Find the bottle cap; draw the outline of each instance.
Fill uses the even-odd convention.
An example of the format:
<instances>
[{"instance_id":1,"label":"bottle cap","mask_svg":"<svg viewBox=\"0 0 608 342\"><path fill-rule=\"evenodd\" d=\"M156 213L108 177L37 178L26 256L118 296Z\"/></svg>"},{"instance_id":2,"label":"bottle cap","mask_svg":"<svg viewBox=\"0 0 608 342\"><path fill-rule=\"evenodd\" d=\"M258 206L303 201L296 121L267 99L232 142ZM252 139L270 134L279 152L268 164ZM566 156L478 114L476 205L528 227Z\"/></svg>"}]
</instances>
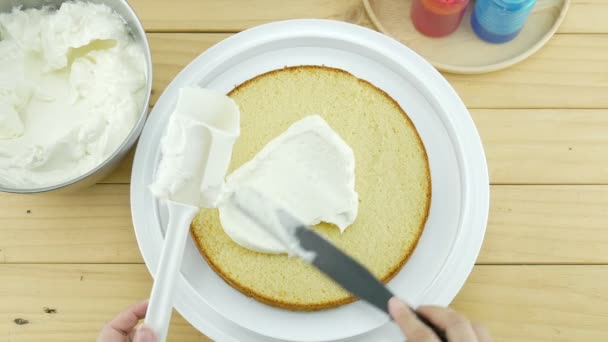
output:
<instances>
[{"instance_id":1,"label":"bottle cap","mask_svg":"<svg viewBox=\"0 0 608 342\"><path fill-rule=\"evenodd\" d=\"M436 14L442 15L446 15L455 14L460 12L466 7L470 0L421 0L422 4L430 11Z\"/></svg>"}]
</instances>

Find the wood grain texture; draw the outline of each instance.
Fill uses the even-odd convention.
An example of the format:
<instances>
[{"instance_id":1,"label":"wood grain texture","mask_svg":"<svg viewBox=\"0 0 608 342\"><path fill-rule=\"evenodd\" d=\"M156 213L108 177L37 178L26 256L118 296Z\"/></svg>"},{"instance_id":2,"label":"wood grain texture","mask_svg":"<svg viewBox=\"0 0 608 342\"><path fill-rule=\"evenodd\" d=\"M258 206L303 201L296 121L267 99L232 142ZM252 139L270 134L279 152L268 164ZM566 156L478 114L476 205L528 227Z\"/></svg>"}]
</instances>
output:
<instances>
[{"instance_id":1,"label":"wood grain texture","mask_svg":"<svg viewBox=\"0 0 608 342\"><path fill-rule=\"evenodd\" d=\"M608 316L606 309L608 302L608 266L476 266L464 287L453 303L454 308L470 317L474 321L479 321L486 325L494 337L494 341L588 341L599 342L608 340L608 331L605 327Z\"/></svg>"},{"instance_id":2,"label":"wood grain texture","mask_svg":"<svg viewBox=\"0 0 608 342\"><path fill-rule=\"evenodd\" d=\"M605 341L608 337L608 331L604 328L607 317L604 309L608 304L608 266L476 266L464 288L453 303L453 307L489 327L496 341ZM144 265L0 265L0 332L0 336L8 336L11 342L32 341L92 341L103 324L128 305L146 296L151 286L151 280ZM175 313L168 341L209 341ZM24 325L17 325L12 321L16 318L28 319L31 323ZM57 309L57 314L46 314L43 310L44 306Z\"/></svg>"},{"instance_id":3,"label":"wood grain texture","mask_svg":"<svg viewBox=\"0 0 608 342\"><path fill-rule=\"evenodd\" d=\"M491 184L608 184L608 121L608 110L561 110L557 109L535 110L514 110L510 109L496 110L480 109L471 111L472 116L482 138L489 166Z\"/></svg>"},{"instance_id":4,"label":"wood grain texture","mask_svg":"<svg viewBox=\"0 0 608 342\"><path fill-rule=\"evenodd\" d=\"M129 200L129 185L98 185L81 193L58 196L28 196L0 195L0 263L138 263L142 262L135 240L128 204ZM491 186L491 209L487 234L478 263L518 264L557 263L608 263L608 231L605 226L608 221L608 186Z\"/></svg>"},{"instance_id":5,"label":"wood grain texture","mask_svg":"<svg viewBox=\"0 0 608 342\"><path fill-rule=\"evenodd\" d=\"M55 341L59 342L94 341L101 327L118 313L135 302L147 297L151 288L151 279L144 265L0 265L0 332L3 341L22 342ZM212 341L206 338L176 313L174 312L167 341L184 341L207 342ZM30 324L18 325L13 322L17 318L27 319ZM56 309L56 313L48 314L44 312L44 307Z\"/></svg>"},{"instance_id":6,"label":"wood grain texture","mask_svg":"<svg viewBox=\"0 0 608 342\"><path fill-rule=\"evenodd\" d=\"M164 0L132 0L130 2L141 19L147 31L184 32L237 32L255 26L274 21L307 18L331 19L366 25L371 25L366 15L360 0L317 0L295 1L267 0L214 1L210 0L178 0L169 2Z\"/></svg>"},{"instance_id":7,"label":"wood grain texture","mask_svg":"<svg viewBox=\"0 0 608 342\"><path fill-rule=\"evenodd\" d=\"M471 114L482 138L489 166L491 184L608 184L608 119L608 110L514 109L472 109ZM128 183L130 179L132 160L132 156L128 156L116 172L101 182L106 183Z\"/></svg>"},{"instance_id":8,"label":"wood grain texture","mask_svg":"<svg viewBox=\"0 0 608 342\"><path fill-rule=\"evenodd\" d=\"M455 88L469 108L608 108L608 97L604 94L608 86L608 53L608 35L591 35L561 34L555 36L543 49L525 61L506 70L480 75L464 75L446 74L447 79ZM227 37L227 34L214 34L192 33L173 34L153 33L148 35L150 42L154 67L154 94L151 101L153 105L167 85L182 68L210 46Z\"/></svg>"},{"instance_id":9,"label":"wood grain texture","mask_svg":"<svg viewBox=\"0 0 608 342\"><path fill-rule=\"evenodd\" d=\"M606 13L608 13L608 3L604 0L572 0L572 2L567 16L561 26L559 32L566 33L608 33L608 22L606 19Z\"/></svg>"},{"instance_id":10,"label":"wood grain texture","mask_svg":"<svg viewBox=\"0 0 608 342\"><path fill-rule=\"evenodd\" d=\"M360 0L320 0L294 1L267 0L257 1L248 0L232 1L192 0L181 0L168 2L164 0L132 0L130 2L148 31L165 32L237 32L258 25L273 21L301 18L314 18L331 19L345 21L365 26L372 26ZM562 33L608 33L608 24L604 14L608 12L608 4L603 0L573 0L568 15L558 31Z\"/></svg>"},{"instance_id":11,"label":"wood grain texture","mask_svg":"<svg viewBox=\"0 0 608 342\"><path fill-rule=\"evenodd\" d=\"M608 216L608 186L492 186L491 191L491 207L486 235L478 263L540 264L587 263L608 263L608 232L607 228Z\"/></svg>"},{"instance_id":12,"label":"wood grain texture","mask_svg":"<svg viewBox=\"0 0 608 342\"><path fill-rule=\"evenodd\" d=\"M605 90L608 85L608 63L604 63L608 58L608 35L599 34L595 35L557 34L541 50L526 60L510 68L496 72L478 75L466 75L446 74L446 78L454 87L469 108L608 108L608 96L605 96Z\"/></svg>"},{"instance_id":13,"label":"wood grain texture","mask_svg":"<svg viewBox=\"0 0 608 342\"><path fill-rule=\"evenodd\" d=\"M35 263L143 262L137 246L131 221L129 198L129 189L127 185L113 186L93 186L92 188L75 193L60 195L24 195L0 194L0 263Z\"/></svg>"}]
</instances>

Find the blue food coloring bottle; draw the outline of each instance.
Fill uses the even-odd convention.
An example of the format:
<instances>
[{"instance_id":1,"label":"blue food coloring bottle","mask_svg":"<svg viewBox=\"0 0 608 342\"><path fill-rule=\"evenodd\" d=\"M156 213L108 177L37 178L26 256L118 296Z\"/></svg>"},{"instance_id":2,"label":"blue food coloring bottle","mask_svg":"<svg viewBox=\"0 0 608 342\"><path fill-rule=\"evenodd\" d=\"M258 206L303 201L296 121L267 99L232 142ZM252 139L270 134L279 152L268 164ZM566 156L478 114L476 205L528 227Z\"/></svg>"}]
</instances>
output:
<instances>
[{"instance_id":1,"label":"blue food coloring bottle","mask_svg":"<svg viewBox=\"0 0 608 342\"><path fill-rule=\"evenodd\" d=\"M537 0L476 0L473 12L471 16L471 24L474 31L478 37L485 41L492 43L504 43L513 39L519 34Z\"/></svg>"}]
</instances>

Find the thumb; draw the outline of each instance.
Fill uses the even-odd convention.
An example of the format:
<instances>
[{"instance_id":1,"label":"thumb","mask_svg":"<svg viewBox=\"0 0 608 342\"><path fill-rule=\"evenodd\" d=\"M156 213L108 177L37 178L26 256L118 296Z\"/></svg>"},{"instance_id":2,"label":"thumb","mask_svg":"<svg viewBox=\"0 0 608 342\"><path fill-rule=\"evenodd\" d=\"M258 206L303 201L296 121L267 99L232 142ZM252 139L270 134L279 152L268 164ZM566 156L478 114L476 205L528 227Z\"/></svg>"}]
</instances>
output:
<instances>
[{"instance_id":1,"label":"thumb","mask_svg":"<svg viewBox=\"0 0 608 342\"><path fill-rule=\"evenodd\" d=\"M134 335L133 342L156 342L157 340L156 336L151 328L145 325L143 325L137 329Z\"/></svg>"}]
</instances>

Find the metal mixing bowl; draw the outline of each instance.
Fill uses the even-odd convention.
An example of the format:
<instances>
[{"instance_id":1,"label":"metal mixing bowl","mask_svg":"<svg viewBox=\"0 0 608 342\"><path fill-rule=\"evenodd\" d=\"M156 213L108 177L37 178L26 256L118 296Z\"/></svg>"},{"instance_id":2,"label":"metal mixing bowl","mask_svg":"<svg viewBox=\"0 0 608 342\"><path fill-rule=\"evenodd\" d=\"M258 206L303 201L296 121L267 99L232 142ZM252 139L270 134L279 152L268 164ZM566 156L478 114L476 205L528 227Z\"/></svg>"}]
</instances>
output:
<instances>
[{"instance_id":1,"label":"metal mixing bowl","mask_svg":"<svg viewBox=\"0 0 608 342\"><path fill-rule=\"evenodd\" d=\"M126 0L79 0L89 2L106 4L124 18L136 43L140 44L144 52L146 63L147 82L145 92L145 101L135 125L118 149L104 161L93 169L86 173L78 177L56 185L46 187L25 189L11 188L4 187L0 184L0 192L23 193L39 193L53 191L68 191L90 186L106 176L116 168L137 140L145 124L152 85L152 65L150 49L145 32L141 23L135 13ZM40 8L44 6L49 6L52 8L58 8L66 0L9 0L7 1L0 1L0 13L5 12L10 12L14 7L19 6L25 9L30 8Z\"/></svg>"}]
</instances>

